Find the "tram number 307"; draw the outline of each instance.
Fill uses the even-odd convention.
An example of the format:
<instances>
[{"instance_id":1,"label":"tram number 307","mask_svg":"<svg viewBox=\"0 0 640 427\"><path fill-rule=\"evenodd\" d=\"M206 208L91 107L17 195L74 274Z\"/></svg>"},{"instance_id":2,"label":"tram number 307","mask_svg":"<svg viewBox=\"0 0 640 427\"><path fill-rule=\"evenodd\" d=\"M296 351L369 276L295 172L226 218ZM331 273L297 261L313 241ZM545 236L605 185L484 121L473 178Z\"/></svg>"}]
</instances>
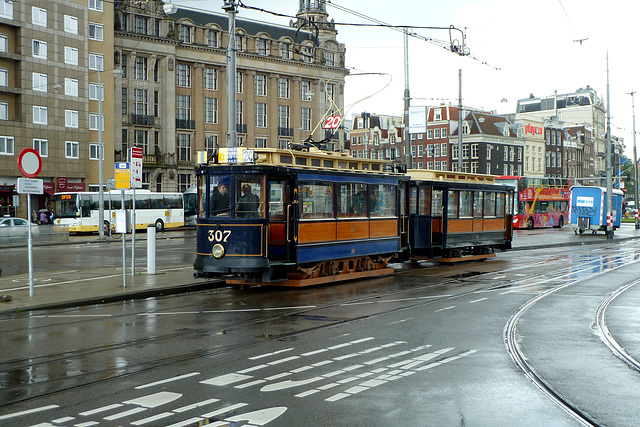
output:
<instances>
[{"instance_id":1,"label":"tram number 307","mask_svg":"<svg viewBox=\"0 0 640 427\"><path fill-rule=\"evenodd\" d=\"M226 231L218 230L209 230L208 233L208 240L212 242L221 242L226 243L228 239L231 234L231 230L224 230Z\"/></svg>"}]
</instances>

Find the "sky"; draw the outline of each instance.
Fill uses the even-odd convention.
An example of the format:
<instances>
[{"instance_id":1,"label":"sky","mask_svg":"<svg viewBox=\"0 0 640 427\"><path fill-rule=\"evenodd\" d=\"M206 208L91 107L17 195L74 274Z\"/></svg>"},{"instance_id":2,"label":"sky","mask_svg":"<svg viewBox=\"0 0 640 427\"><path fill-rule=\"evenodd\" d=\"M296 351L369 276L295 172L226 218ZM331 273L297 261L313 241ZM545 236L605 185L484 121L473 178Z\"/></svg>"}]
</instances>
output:
<instances>
[{"instance_id":1,"label":"sky","mask_svg":"<svg viewBox=\"0 0 640 427\"><path fill-rule=\"evenodd\" d=\"M635 48L640 2L629 0L452 0L446 2L427 0L328 0L327 13L337 23L370 23L362 18L337 8L343 7L391 25L440 28L411 30L417 35L449 44L451 25L466 34L465 43L470 55L462 57L436 44L410 37L408 58L411 105L458 104L459 84L459 70L462 70L462 96L464 105L504 114L515 113L517 101L530 96L540 97L573 92L588 85L595 89L607 106L607 67L609 80L609 93L612 134L624 138L627 156L633 157L633 116L631 91L640 90L639 55ZM345 26L338 25L337 41L346 46L346 66L351 70L345 84L345 108L347 117L364 112L402 116L405 83L404 72L404 38L401 32L386 28ZM242 0L243 4L287 15L295 15L299 7L299 0ZM240 6L237 17L288 25L290 18L249 10ZM173 0L176 5L221 12L223 0ZM461 42L460 31L452 31L452 37ZM633 96L640 107L640 92ZM364 73L379 73L374 75L360 75Z\"/></svg>"}]
</instances>

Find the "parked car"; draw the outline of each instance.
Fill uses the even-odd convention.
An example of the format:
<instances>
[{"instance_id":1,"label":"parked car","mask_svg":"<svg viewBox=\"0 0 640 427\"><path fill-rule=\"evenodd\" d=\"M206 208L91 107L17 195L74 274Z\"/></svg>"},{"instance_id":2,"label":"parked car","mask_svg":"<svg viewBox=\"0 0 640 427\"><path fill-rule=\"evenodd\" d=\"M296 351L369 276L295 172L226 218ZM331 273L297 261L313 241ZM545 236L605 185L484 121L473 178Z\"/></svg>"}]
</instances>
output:
<instances>
[{"instance_id":1,"label":"parked car","mask_svg":"<svg viewBox=\"0 0 640 427\"><path fill-rule=\"evenodd\" d=\"M28 236L28 230L29 222L25 219L13 217L0 217L0 237L5 237ZM37 229L37 224L31 228L34 233Z\"/></svg>"}]
</instances>

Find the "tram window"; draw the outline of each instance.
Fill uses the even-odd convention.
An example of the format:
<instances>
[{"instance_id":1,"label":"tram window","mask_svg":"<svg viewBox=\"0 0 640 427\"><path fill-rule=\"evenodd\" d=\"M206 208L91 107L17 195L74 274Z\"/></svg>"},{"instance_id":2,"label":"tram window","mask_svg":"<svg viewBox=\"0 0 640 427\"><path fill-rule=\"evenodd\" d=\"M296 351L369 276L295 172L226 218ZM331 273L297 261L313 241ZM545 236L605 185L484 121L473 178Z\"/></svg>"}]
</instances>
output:
<instances>
[{"instance_id":1,"label":"tram window","mask_svg":"<svg viewBox=\"0 0 640 427\"><path fill-rule=\"evenodd\" d=\"M409 212L411 214L417 214L417 200L418 188L416 187L411 187L410 190Z\"/></svg>"},{"instance_id":2,"label":"tram window","mask_svg":"<svg viewBox=\"0 0 640 427\"><path fill-rule=\"evenodd\" d=\"M269 217L272 219L284 219L284 182L270 182L269 187L270 185L269 197L270 195L269 208Z\"/></svg>"},{"instance_id":3,"label":"tram window","mask_svg":"<svg viewBox=\"0 0 640 427\"><path fill-rule=\"evenodd\" d=\"M295 160L295 164L298 165L307 165L307 158L303 157L296 157Z\"/></svg>"},{"instance_id":4,"label":"tram window","mask_svg":"<svg viewBox=\"0 0 640 427\"><path fill-rule=\"evenodd\" d=\"M209 186L210 190L209 201L209 216L230 216L230 197L229 193L232 180L231 176L225 175L218 176L213 174L210 178Z\"/></svg>"},{"instance_id":5,"label":"tram window","mask_svg":"<svg viewBox=\"0 0 640 427\"><path fill-rule=\"evenodd\" d=\"M459 203L459 217L472 217L472 209L473 193L470 191L459 191L460 198Z\"/></svg>"},{"instance_id":6,"label":"tram window","mask_svg":"<svg viewBox=\"0 0 640 427\"><path fill-rule=\"evenodd\" d=\"M503 218L505 215L506 198L506 194L504 193L497 193L496 196L496 217Z\"/></svg>"},{"instance_id":7,"label":"tram window","mask_svg":"<svg viewBox=\"0 0 640 427\"><path fill-rule=\"evenodd\" d=\"M235 180L236 184L235 195L236 195L235 206L235 216L245 218L256 218L264 216L262 189L262 177L258 175L238 175Z\"/></svg>"},{"instance_id":8,"label":"tram window","mask_svg":"<svg viewBox=\"0 0 640 427\"><path fill-rule=\"evenodd\" d=\"M355 162L349 162L349 169L358 169L358 164Z\"/></svg>"},{"instance_id":9,"label":"tram window","mask_svg":"<svg viewBox=\"0 0 640 427\"><path fill-rule=\"evenodd\" d=\"M333 184L315 183L308 183L300 185L300 203L302 211L300 215L301 219L310 219L333 218Z\"/></svg>"},{"instance_id":10,"label":"tram window","mask_svg":"<svg viewBox=\"0 0 640 427\"><path fill-rule=\"evenodd\" d=\"M420 198L419 200L421 201L419 211L420 209L420 215L429 215L430 213L431 204L430 199L430 188L428 187L420 187Z\"/></svg>"},{"instance_id":11,"label":"tram window","mask_svg":"<svg viewBox=\"0 0 640 427\"><path fill-rule=\"evenodd\" d=\"M477 192L474 192L473 201L473 217L476 218L482 218L483 214L483 192L479 191L475 191Z\"/></svg>"},{"instance_id":12,"label":"tram window","mask_svg":"<svg viewBox=\"0 0 640 427\"><path fill-rule=\"evenodd\" d=\"M431 212L433 216L440 216L442 215L443 203L443 191L434 189L433 191L432 189L432 199L431 208L432 206Z\"/></svg>"},{"instance_id":13,"label":"tram window","mask_svg":"<svg viewBox=\"0 0 640 427\"><path fill-rule=\"evenodd\" d=\"M283 163L288 164L292 164L292 157L288 155L280 155L280 162Z\"/></svg>"},{"instance_id":14,"label":"tram window","mask_svg":"<svg viewBox=\"0 0 640 427\"><path fill-rule=\"evenodd\" d=\"M338 168L342 169L346 169L347 167L347 163L343 161L339 161L338 164Z\"/></svg>"},{"instance_id":15,"label":"tram window","mask_svg":"<svg viewBox=\"0 0 640 427\"><path fill-rule=\"evenodd\" d=\"M330 160L324 160L323 162L323 166L325 167L332 168L334 167L334 161Z\"/></svg>"},{"instance_id":16,"label":"tram window","mask_svg":"<svg viewBox=\"0 0 640 427\"><path fill-rule=\"evenodd\" d=\"M396 216L396 194L397 186L378 184L376 185L369 185L368 189L369 191L369 213L370 217L381 217Z\"/></svg>"},{"instance_id":17,"label":"tram window","mask_svg":"<svg viewBox=\"0 0 640 427\"><path fill-rule=\"evenodd\" d=\"M448 218L457 218L458 216L458 192L451 189L448 193L448 204L447 209L448 215L447 213Z\"/></svg>"},{"instance_id":18,"label":"tram window","mask_svg":"<svg viewBox=\"0 0 640 427\"><path fill-rule=\"evenodd\" d=\"M371 169L375 171L379 171L380 169L380 164L372 164L371 167Z\"/></svg>"},{"instance_id":19,"label":"tram window","mask_svg":"<svg viewBox=\"0 0 640 427\"><path fill-rule=\"evenodd\" d=\"M362 217L366 216L367 206L366 185L364 184L351 183L338 185L336 189L337 193L337 213L339 218L352 217Z\"/></svg>"},{"instance_id":20,"label":"tram window","mask_svg":"<svg viewBox=\"0 0 640 427\"><path fill-rule=\"evenodd\" d=\"M496 211L496 192L485 192L484 196L484 217L495 217Z\"/></svg>"}]
</instances>

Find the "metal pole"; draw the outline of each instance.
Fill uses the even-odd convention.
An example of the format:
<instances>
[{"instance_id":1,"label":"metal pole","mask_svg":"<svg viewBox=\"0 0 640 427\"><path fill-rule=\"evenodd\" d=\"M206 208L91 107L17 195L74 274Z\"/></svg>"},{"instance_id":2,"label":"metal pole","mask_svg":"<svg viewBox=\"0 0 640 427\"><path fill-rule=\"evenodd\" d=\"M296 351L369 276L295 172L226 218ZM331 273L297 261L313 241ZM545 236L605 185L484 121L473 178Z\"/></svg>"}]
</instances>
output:
<instances>
[{"instance_id":1,"label":"metal pole","mask_svg":"<svg viewBox=\"0 0 640 427\"><path fill-rule=\"evenodd\" d=\"M639 199L638 180L638 161L636 143L635 111L634 98L635 91L631 91L630 94L632 98L632 105L633 127L633 152L634 160L633 158L634 170L634 187L635 227L636 230L640 229L640 222L638 216Z\"/></svg>"},{"instance_id":2,"label":"metal pole","mask_svg":"<svg viewBox=\"0 0 640 427\"><path fill-rule=\"evenodd\" d=\"M132 261L131 270L131 277L135 276L135 247L136 225L136 216L135 212L136 198L135 187L132 190L132 220L131 218L132 226L132 242L131 257Z\"/></svg>"},{"instance_id":3,"label":"metal pole","mask_svg":"<svg viewBox=\"0 0 640 427\"><path fill-rule=\"evenodd\" d=\"M404 29L404 58L405 62L404 67L405 87L404 94L404 105L405 127L403 137L406 141L405 148L406 146L405 161L408 169L413 167L412 161L411 144L409 129L410 125L409 118L410 101L409 78L409 60L408 56L409 52L408 45L408 29Z\"/></svg>"},{"instance_id":4,"label":"metal pole","mask_svg":"<svg viewBox=\"0 0 640 427\"><path fill-rule=\"evenodd\" d=\"M156 274L156 229L155 225L149 225L147 228L147 274Z\"/></svg>"},{"instance_id":5,"label":"metal pole","mask_svg":"<svg viewBox=\"0 0 640 427\"><path fill-rule=\"evenodd\" d=\"M612 153L611 146L611 134L610 111L610 100L609 69L609 63L608 50L607 52L607 124L606 147L606 192L607 190L606 199L606 214L607 219L613 214L612 181L612 161L611 157ZM612 223L608 219L607 221L606 232L607 240L613 239L614 231Z\"/></svg>"},{"instance_id":6,"label":"metal pole","mask_svg":"<svg viewBox=\"0 0 640 427\"><path fill-rule=\"evenodd\" d=\"M121 189L121 193L122 203L121 208L124 213L125 221L124 230L122 230L122 251L123 273L123 287L126 288L127 280L126 275L127 277L126 270L126 214L125 191Z\"/></svg>"},{"instance_id":7,"label":"metal pole","mask_svg":"<svg viewBox=\"0 0 640 427\"><path fill-rule=\"evenodd\" d=\"M32 235L31 224L32 226L31 205L31 195L26 193L27 201L27 205L29 221L28 234L28 264L29 286L29 296L32 297L34 296L33 271L33 254Z\"/></svg>"},{"instance_id":8,"label":"metal pole","mask_svg":"<svg viewBox=\"0 0 640 427\"><path fill-rule=\"evenodd\" d=\"M463 70L459 69L459 108L458 113L459 117L458 122L458 172L462 172L462 168L463 164L462 159L463 134L462 124L463 122L462 96L462 71Z\"/></svg>"},{"instance_id":9,"label":"metal pole","mask_svg":"<svg viewBox=\"0 0 640 427\"><path fill-rule=\"evenodd\" d=\"M98 111L98 124L99 154L98 152L99 160L99 222L98 226L99 230L99 238L100 240L104 239L104 201L103 178L103 163L104 149L102 139L102 129L103 125L102 120L102 105L103 91L101 85L101 75L103 66L99 63L98 78L98 90L99 94Z\"/></svg>"},{"instance_id":10,"label":"metal pole","mask_svg":"<svg viewBox=\"0 0 640 427\"><path fill-rule=\"evenodd\" d=\"M237 143L236 103L236 58L235 35L236 29L235 18L237 10L235 0L227 0L223 6L223 10L227 11L229 16L229 37L227 51L227 143L226 147L236 147Z\"/></svg>"}]
</instances>

